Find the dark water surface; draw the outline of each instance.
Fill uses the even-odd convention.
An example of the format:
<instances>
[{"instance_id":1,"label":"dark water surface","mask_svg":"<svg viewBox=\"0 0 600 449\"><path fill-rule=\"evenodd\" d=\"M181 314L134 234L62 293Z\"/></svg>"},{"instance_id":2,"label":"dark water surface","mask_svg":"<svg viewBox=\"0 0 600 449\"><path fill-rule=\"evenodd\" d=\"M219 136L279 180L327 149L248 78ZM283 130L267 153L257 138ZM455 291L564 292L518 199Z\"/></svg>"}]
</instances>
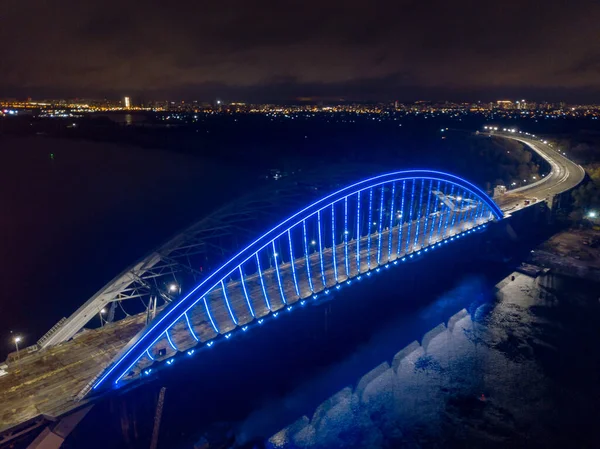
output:
<instances>
[{"instance_id":1,"label":"dark water surface","mask_svg":"<svg viewBox=\"0 0 600 449\"><path fill-rule=\"evenodd\" d=\"M128 266L178 231L223 202L237 186L223 181L228 178L245 179L246 175L238 169L218 167L202 158L163 151L81 141L37 137L5 138L0 141L2 161L0 165L0 261L1 266L0 323L0 358L4 358L11 348L9 334L11 330L23 336L25 346L33 344L63 316L68 316L101 287Z\"/></svg>"},{"instance_id":2,"label":"dark water surface","mask_svg":"<svg viewBox=\"0 0 600 449\"><path fill-rule=\"evenodd\" d=\"M159 447L189 448L205 434L216 448L228 433L229 440L248 447L327 448L358 447L388 448L487 447L563 447L596 448L600 440L600 433L595 425L598 415L600 353L594 349L600 344L598 285L549 274L535 279L515 273L512 281L506 266L484 262L473 263L481 245L476 239L406 266L394 267L337 293L331 301L286 313L261 327L183 360L159 373L159 378L131 392L97 405L73 436L69 447L145 447L149 442L158 389L167 387Z\"/></svg>"}]
</instances>

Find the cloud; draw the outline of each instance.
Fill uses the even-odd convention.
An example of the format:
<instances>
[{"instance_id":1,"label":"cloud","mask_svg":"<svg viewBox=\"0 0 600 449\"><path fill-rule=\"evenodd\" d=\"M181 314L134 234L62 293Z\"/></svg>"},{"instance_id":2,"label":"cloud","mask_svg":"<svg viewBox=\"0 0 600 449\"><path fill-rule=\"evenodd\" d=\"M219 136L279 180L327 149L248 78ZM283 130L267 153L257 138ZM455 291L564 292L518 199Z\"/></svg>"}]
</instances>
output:
<instances>
[{"instance_id":1,"label":"cloud","mask_svg":"<svg viewBox=\"0 0 600 449\"><path fill-rule=\"evenodd\" d=\"M327 2L315 1L194 2L190 1L137 3L112 0L93 2L66 0L60 2L8 0L0 24L0 40L4 42L0 70L0 94L10 95L11 91L60 92L75 96L103 93L120 95L124 92L173 93L186 96L215 95L224 90L250 96L270 85L277 91L300 95L327 88L348 96L373 89L379 97L394 98L411 90L460 92L493 90L570 88L600 91L600 78L594 66L600 47L597 24L600 20L600 5L592 1L544 2L529 0L497 3L460 0L454 2L430 1L361 2L352 0Z\"/></svg>"}]
</instances>

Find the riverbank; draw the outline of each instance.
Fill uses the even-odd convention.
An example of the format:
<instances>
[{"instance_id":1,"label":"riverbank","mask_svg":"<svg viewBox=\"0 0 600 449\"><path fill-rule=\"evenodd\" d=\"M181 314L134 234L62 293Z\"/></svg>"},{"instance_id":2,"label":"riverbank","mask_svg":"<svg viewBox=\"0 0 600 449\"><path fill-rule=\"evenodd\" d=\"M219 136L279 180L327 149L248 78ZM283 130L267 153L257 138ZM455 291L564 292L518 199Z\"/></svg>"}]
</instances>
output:
<instances>
[{"instance_id":1,"label":"riverbank","mask_svg":"<svg viewBox=\"0 0 600 449\"><path fill-rule=\"evenodd\" d=\"M550 269L558 274L600 282L600 232L590 230L568 229L553 236L533 251L527 261L532 264Z\"/></svg>"}]
</instances>

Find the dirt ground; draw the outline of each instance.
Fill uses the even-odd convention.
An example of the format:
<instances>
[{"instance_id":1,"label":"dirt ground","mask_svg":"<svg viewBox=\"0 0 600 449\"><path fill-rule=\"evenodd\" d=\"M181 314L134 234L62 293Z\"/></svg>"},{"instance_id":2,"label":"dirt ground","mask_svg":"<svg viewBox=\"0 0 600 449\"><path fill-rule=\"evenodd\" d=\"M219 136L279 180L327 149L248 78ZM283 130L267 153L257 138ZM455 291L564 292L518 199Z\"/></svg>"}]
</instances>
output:
<instances>
[{"instance_id":1,"label":"dirt ground","mask_svg":"<svg viewBox=\"0 0 600 449\"><path fill-rule=\"evenodd\" d=\"M593 280L600 280L600 231L588 229L584 230L575 229L571 229L557 234L544 243L537 249L532 252L529 262L544 267L548 267L560 273Z\"/></svg>"}]
</instances>

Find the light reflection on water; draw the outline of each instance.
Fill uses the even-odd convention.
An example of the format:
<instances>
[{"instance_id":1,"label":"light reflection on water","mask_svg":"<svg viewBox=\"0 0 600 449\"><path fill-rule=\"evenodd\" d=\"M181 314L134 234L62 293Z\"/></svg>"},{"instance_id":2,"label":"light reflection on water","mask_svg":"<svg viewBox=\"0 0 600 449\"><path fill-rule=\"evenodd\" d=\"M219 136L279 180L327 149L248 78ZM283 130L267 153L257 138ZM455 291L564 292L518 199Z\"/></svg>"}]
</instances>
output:
<instances>
[{"instance_id":1,"label":"light reflection on water","mask_svg":"<svg viewBox=\"0 0 600 449\"><path fill-rule=\"evenodd\" d=\"M491 298L489 287L479 278L467 279L411 318L400 317L375 335L368 344L315 378L308 379L289 394L257 410L237 427L238 441L252 440L259 436L270 435L266 446L307 448L426 446L433 441L441 445L471 442L480 446L511 442L524 444L536 436L538 444L551 446L561 437L555 434L565 420L555 407L566 399L584 415L594 416L592 402L583 400L570 390L581 388L578 384L589 386L585 371L567 385L559 364L565 362L564 352L577 351L580 337L558 330L582 322L582 314L596 320L600 317L598 302L593 296L593 286L577 283L580 289L575 292L572 280L550 275L534 279L516 273L514 282L509 277L499 284L496 298ZM421 338L399 347L398 342L407 342L407 336ZM323 391L336 391L333 395L317 397ZM598 331L590 335L600 344ZM580 359L571 353L566 359Z\"/></svg>"}]
</instances>

